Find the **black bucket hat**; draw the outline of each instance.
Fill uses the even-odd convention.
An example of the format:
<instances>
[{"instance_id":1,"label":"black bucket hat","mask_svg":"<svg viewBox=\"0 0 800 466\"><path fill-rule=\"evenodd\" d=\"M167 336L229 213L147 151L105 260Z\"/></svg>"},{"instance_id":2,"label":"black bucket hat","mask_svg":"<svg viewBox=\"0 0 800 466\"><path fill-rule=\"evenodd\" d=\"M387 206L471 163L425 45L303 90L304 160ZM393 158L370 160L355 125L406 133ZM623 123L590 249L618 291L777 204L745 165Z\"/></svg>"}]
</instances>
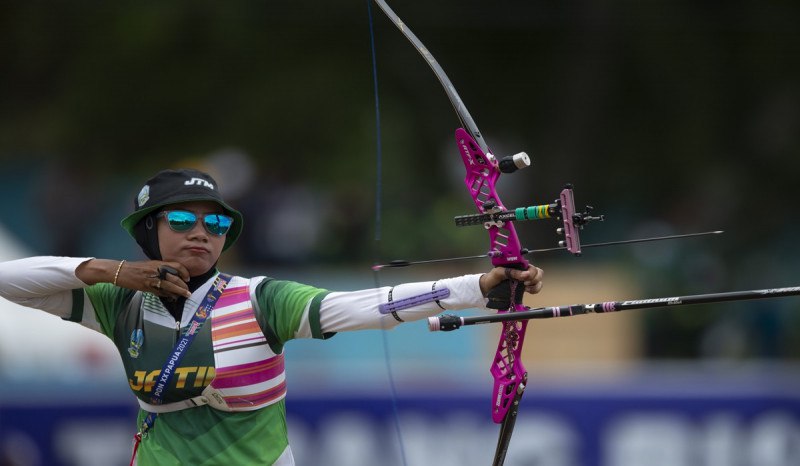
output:
<instances>
[{"instance_id":1,"label":"black bucket hat","mask_svg":"<svg viewBox=\"0 0 800 466\"><path fill-rule=\"evenodd\" d=\"M241 233L243 224L243 218L240 212L229 206L223 199L219 191L217 182L209 174L193 169L171 169L161 171L147 181L134 201L134 212L121 221L121 226L136 240L135 227L139 222L150 214L156 212L169 205L185 202L198 201L211 201L220 205L233 219L233 223L227 234L223 250L227 249L234 243Z\"/></svg>"}]
</instances>

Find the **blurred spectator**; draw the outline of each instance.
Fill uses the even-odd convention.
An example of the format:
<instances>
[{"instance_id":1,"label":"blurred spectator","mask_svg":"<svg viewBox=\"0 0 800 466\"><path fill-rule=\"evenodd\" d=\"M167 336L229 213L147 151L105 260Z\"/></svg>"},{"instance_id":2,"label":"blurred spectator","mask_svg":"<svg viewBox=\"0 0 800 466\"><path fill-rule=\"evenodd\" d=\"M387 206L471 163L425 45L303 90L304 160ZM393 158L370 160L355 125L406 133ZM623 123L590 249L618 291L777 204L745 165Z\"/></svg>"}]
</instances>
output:
<instances>
[{"instance_id":1,"label":"blurred spectator","mask_svg":"<svg viewBox=\"0 0 800 466\"><path fill-rule=\"evenodd\" d=\"M45 238L51 243L44 247L50 255L79 256L87 254L84 241L88 236L86 231L94 227L93 220L102 209L104 197L97 187L98 178L94 172L86 169L82 165L63 160L57 159L52 161L41 173L37 183L35 203L35 209L41 212L38 221L42 222L42 226L48 233Z\"/></svg>"}]
</instances>

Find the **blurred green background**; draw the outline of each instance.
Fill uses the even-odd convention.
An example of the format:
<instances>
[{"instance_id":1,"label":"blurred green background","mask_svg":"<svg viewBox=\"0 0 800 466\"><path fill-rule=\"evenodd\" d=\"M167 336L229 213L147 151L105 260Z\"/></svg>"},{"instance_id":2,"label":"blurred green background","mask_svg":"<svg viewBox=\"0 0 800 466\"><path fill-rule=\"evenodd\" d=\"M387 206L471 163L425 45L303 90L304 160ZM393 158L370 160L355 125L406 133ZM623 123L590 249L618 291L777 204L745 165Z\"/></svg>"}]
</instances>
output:
<instances>
[{"instance_id":1,"label":"blurred green background","mask_svg":"<svg viewBox=\"0 0 800 466\"><path fill-rule=\"evenodd\" d=\"M161 168L192 164L210 171L246 216L245 234L226 260L229 268L277 275L279 268L340 268L371 279L369 266L376 260L437 258L486 252L485 233L479 229L455 229L451 217L471 211L452 134L458 123L446 96L423 60L378 10L374 11L383 154L380 243L375 246L376 138L368 17L364 1L176 2L10 1L0 8L0 224L34 253L132 258L140 254L118 225L145 179ZM624 271L634 298L795 285L799 281L795 206L800 150L800 5L794 1L442 1L430 2L396 1L391 5L440 61L498 156L525 150L533 157L533 168L505 178L499 188L507 207L551 202L566 182L575 184L578 203L594 205L608 220L582 232L585 243L652 235L724 229L722 237L588 251L580 260L553 253L533 260L568 277L582 269ZM800 354L800 306L795 299L644 313L642 319L640 355L653 358L751 358L796 359ZM536 248L555 246L554 224L520 225L523 244ZM419 279L436 277L437 269L414 269ZM464 264L462 271L485 270L481 262Z\"/></svg>"}]
</instances>

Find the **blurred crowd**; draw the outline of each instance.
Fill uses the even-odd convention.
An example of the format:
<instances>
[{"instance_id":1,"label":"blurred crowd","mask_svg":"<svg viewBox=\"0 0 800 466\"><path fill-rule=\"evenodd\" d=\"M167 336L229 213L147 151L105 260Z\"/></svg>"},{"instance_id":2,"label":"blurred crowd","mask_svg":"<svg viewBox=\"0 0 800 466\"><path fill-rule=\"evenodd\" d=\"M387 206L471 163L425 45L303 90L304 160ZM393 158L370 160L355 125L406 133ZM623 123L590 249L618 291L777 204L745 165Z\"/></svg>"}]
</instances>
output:
<instances>
[{"instance_id":1,"label":"blurred crowd","mask_svg":"<svg viewBox=\"0 0 800 466\"><path fill-rule=\"evenodd\" d=\"M0 120L0 223L35 253L132 257L140 253L118 225L142 182L158 169L188 165L210 172L246 218L245 232L226 260L241 268L313 265L364 266L377 260L439 258L483 253L486 245L482 231L452 228L452 216L470 212L451 135L457 121L440 87L426 65L389 22L375 18L382 140L378 140L368 38L369 24L361 5L240 2L99 7L92 3L47 4L24 2L6 6L0 23L1 99ZM794 230L800 226L791 211L800 153L800 6L792 1L716 3L676 2L483 2L475 9L445 2L396 6L449 73L497 155L525 150L534 158L530 173L508 177L500 185L507 208L553 201L564 182L574 183L578 202L593 204L608 220L583 234L586 242L721 229L722 237L592 252L579 260L629 269L635 278L632 289L657 296L795 285L800 261ZM646 313L643 349L651 357L798 358L798 300L786 299ZM556 245L551 227L526 226L523 241L534 248ZM535 258L546 267L569 259L545 255ZM376 152L384 152L382 173L376 173Z\"/></svg>"}]
</instances>

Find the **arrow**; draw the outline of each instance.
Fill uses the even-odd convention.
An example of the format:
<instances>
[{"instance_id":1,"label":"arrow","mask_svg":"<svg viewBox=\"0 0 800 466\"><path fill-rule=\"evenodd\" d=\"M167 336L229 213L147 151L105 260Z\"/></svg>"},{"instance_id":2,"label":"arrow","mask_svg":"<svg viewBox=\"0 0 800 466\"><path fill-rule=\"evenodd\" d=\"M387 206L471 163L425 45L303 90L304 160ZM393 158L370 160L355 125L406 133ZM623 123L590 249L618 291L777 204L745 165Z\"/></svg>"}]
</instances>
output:
<instances>
[{"instance_id":1,"label":"arrow","mask_svg":"<svg viewBox=\"0 0 800 466\"><path fill-rule=\"evenodd\" d=\"M711 231L685 234L672 235L624 240L586 244L580 245L584 248L599 247L649 242L658 241L689 238L703 236L722 234L724 230ZM378 271L384 268L392 268L405 267L413 265L428 264L455 261L478 259L490 257L494 257L494 253L490 252L484 254L437 259L421 260L417 261L399 260L393 260L386 264L379 264L372 267L373 271ZM567 250L566 246L558 247L538 249L532 249L523 248L522 253L525 255L536 253L549 252L563 250Z\"/></svg>"}]
</instances>

